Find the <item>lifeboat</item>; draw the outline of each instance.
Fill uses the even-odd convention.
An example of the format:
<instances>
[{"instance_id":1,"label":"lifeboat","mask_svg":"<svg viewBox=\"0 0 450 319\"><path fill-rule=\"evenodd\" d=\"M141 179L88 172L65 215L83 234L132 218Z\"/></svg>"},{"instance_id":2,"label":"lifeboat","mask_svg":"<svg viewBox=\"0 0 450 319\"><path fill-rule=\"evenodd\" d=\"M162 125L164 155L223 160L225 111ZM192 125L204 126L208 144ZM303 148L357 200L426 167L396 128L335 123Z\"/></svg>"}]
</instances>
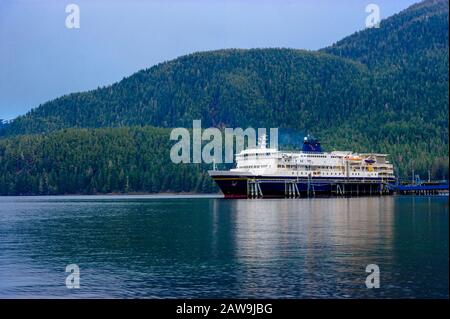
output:
<instances>
[{"instance_id":1,"label":"lifeboat","mask_svg":"<svg viewBox=\"0 0 450 319\"><path fill-rule=\"evenodd\" d=\"M375 163L375 159L371 157L367 158L364 160L367 164L374 164Z\"/></svg>"},{"instance_id":2,"label":"lifeboat","mask_svg":"<svg viewBox=\"0 0 450 319\"><path fill-rule=\"evenodd\" d=\"M355 155L349 155L345 157L348 161L352 161L357 162L361 161L363 159L359 156Z\"/></svg>"}]
</instances>

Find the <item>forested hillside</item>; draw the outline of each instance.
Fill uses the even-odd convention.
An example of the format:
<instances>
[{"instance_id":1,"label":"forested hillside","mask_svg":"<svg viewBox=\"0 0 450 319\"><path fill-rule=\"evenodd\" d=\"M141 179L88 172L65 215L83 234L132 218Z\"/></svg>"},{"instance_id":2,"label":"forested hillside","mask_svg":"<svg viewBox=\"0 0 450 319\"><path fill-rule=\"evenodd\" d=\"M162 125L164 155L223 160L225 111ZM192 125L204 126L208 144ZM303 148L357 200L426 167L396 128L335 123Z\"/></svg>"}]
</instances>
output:
<instances>
[{"instance_id":1,"label":"forested hillside","mask_svg":"<svg viewBox=\"0 0 450 319\"><path fill-rule=\"evenodd\" d=\"M131 127L133 128L69 129L43 135L21 136L0 140L0 195L61 194L82 194L136 192L198 192L202 193L216 192L217 188L205 172L205 168L197 164L185 164L175 165L170 162L169 152L171 143L168 138L168 130L149 127Z\"/></svg>"},{"instance_id":2,"label":"forested hillside","mask_svg":"<svg viewBox=\"0 0 450 319\"><path fill-rule=\"evenodd\" d=\"M373 121L367 123L368 138L375 136L377 140L387 138L391 144L408 145L417 153L417 146L425 141L432 147L437 143L448 147L449 57L448 36L448 0L431 0L419 3L400 13L382 21L380 27L358 32L321 51L361 62L370 69L372 90L371 97L378 100L384 109L375 111L368 106L367 111L372 113ZM435 151L425 146L430 153ZM424 159L418 155L417 160Z\"/></svg>"},{"instance_id":3,"label":"forested hillside","mask_svg":"<svg viewBox=\"0 0 450 319\"><path fill-rule=\"evenodd\" d=\"M129 130L121 126L191 127L193 119L201 119L203 127L277 127L287 129L295 135L308 132L320 137L325 149L349 149L357 151L389 153L400 177L407 177L413 169L424 178L430 169L434 178L448 177L448 0L428 0L415 5L394 16L382 21L380 28L360 31L318 52L289 49L259 49L247 50L233 49L191 54L138 72L113 85L86 92L67 95L46 103L0 128L0 170L0 186L8 193L41 193L43 168L36 169L41 157L47 159L46 175L53 169L52 182L63 176L72 181L69 187L59 185L50 193L94 192L92 179L83 179L79 173L98 160L105 164L122 150L121 138L131 138L137 146L146 143L136 127ZM95 192L128 191L154 191L148 179L161 186L158 191L175 190L164 186L164 176L158 174L165 164L174 178L183 181L178 189L198 191L200 182L202 191L210 189L201 168L195 167L190 173L188 166L172 165L168 156L170 143L168 130L145 128L145 139L162 141L153 147L130 153L120 159L125 171L119 176L128 176L128 183L102 184L109 179L118 180L102 167L102 175L95 178ZM46 148L53 138L60 149L77 148L77 138L87 153L84 162L75 157L65 156L64 165L56 166L58 154ZM154 166L138 166L141 152L152 152L158 155ZM97 149L88 148L90 144L107 146L100 155ZM190 174L194 182L183 179L186 174ZM136 162L137 168L126 173L127 167L132 167ZM13 166L15 155L18 159L19 166ZM22 183L24 173L29 183ZM24 161L20 154L29 154ZM49 152L36 153L43 148ZM95 130L103 126L111 129ZM25 134L39 134L31 136L19 136Z\"/></svg>"},{"instance_id":4,"label":"forested hillside","mask_svg":"<svg viewBox=\"0 0 450 319\"><path fill-rule=\"evenodd\" d=\"M379 28L366 29L355 33L320 51L358 61L381 73L396 71L404 67L408 68L424 62L422 72L427 73L431 71L425 66L431 67L430 62L438 62L440 66L435 66L436 70L442 71L442 63L448 63L448 42L448 16L449 4L448 0L428 0L416 4L401 12L381 21ZM435 74L440 77L445 74Z\"/></svg>"},{"instance_id":5,"label":"forested hillside","mask_svg":"<svg viewBox=\"0 0 450 319\"><path fill-rule=\"evenodd\" d=\"M349 116L355 119L354 113L363 114L366 107L368 76L364 66L347 60L323 53L286 49L235 50L231 49L211 52L195 53L139 72L111 86L88 92L68 95L42 105L28 114L17 119L8 127L7 134L40 133L68 127L111 127L135 125L151 125L161 127L191 127L193 119L201 119L204 126L259 127L287 127L299 129L310 128L316 129L331 124L337 126L348 121Z\"/></svg>"}]
</instances>

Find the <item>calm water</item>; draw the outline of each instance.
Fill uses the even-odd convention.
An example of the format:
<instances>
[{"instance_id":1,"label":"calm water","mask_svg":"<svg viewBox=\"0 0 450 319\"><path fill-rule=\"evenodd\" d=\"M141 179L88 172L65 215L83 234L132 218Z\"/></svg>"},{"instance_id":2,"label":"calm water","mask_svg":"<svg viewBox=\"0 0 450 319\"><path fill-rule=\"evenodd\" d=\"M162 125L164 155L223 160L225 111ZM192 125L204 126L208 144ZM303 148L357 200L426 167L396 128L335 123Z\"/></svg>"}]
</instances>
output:
<instances>
[{"instance_id":1,"label":"calm water","mask_svg":"<svg viewBox=\"0 0 450 319\"><path fill-rule=\"evenodd\" d=\"M68 298L79 297L170 298L174 297L203 298L361 298L403 298L426 297L448 298L449 270L449 212L448 197L406 197L341 198L285 200L227 200L215 198L109 197L0 197L0 298L27 297L57 297ZM377 264L381 269L380 289L367 289L365 285L365 267L369 264ZM80 267L80 289L67 289L65 285L65 266L73 263Z\"/></svg>"}]
</instances>

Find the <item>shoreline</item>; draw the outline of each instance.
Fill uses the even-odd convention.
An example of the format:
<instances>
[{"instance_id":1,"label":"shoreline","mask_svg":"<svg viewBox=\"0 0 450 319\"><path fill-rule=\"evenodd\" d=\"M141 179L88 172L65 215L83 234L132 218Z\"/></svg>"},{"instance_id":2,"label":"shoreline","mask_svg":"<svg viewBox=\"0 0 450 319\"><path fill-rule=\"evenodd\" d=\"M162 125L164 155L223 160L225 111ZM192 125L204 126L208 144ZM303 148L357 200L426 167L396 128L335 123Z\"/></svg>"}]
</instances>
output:
<instances>
[{"instance_id":1,"label":"shoreline","mask_svg":"<svg viewBox=\"0 0 450 319\"><path fill-rule=\"evenodd\" d=\"M199 199L203 198L208 199L223 199L227 197L220 193L212 193L208 194L202 193L116 193L109 193L107 194L70 194L48 195L0 195L0 199L47 199L51 198L54 199L108 199L162 199ZM296 199L343 199L387 197L433 197L437 198L448 197L449 193L444 193L440 194L428 195L406 194L392 194L379 196L379 195L366 196L362 195L358 196L322 196L294 198ZM267 197L265 198L259 198L254 200L292 200L293 198L288 198L274 197L276 198Z\"/></svg>"},{"instance_id":2,"label":"shoreline","mask_svg":"<svg viewBox=\"0 0 450 319\"><path fill-rule=\"evenodd\" d=\"M37 197L56 196L54 197L61 196L178 196L176 195L183 196L222 196L223 194L219 192L217 193L208 193L186 192L161 192L157 193L143 192L129 192L125 193L117 192L112 193L95 193L91 194L77 193L55 194L28 194L6 195L0 195L0 197Z\"/></svg>"},{"instance_id":3,"label":"shoreline","mask_svg":"<svg viewBox=\"0 0 450 319\"><path fill-rule=\"evenodd\" d=\"M42 199L49 198L62 198L60 199L68 198L103 199L138 198L165 198L169 199L182 198L223 198L225 195L218 193L212 193L208 194L202 193L113 193L103 194L69 194L47 195L0 195L0 199L5 198L20 198L27 199L38 198Z\"/></svg>"}]
</instances>

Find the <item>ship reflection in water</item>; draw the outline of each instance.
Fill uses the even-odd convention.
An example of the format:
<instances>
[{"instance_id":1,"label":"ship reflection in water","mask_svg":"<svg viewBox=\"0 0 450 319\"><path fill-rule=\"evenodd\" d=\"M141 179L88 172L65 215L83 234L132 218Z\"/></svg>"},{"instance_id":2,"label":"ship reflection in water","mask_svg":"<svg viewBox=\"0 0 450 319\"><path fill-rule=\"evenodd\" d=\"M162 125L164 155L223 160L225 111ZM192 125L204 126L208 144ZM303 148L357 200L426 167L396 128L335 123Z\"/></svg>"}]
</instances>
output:
<instances>
[{"instance_id":1,"label":"ship reflection in water","mask_svg":"<svg viewBox=\"0 0 450 319\"><path fill-rule=\"evenodd\" d=\"M74 297L175 298L179 297L208 298L448 298L448 197L389 197L299 199L295 200L228 200L212 198L106 197L56 197L0 198L0 297ZM65 284L65 266L75 262L80 268L80 289L66 289ZM368 264L378 264L380 272L380 289L367 289L365 285L366 274L365 269Z\"/></svg>"},{"instance_id":2,"label":"ship reflection in water","mask_svg":"<svg viewBox=\"0 0 450 319\"><path fill-rule=\"evenodd\" d=\"M366 277L365 268L368 264L378 264L384 271L393 264L393 214L383 214L394 210L394 202L392 198L365 198L363 199L319 199L299 201L294 200L274 201L263 201L255 200L234 202L237 223L235 236L237 260L252 270L245 273L246 277L239 279L243 284L243 294L252 294L264 293L268 277L286 295L292 297L303 295L310 297L323 297L336 296L349 297L353 295L376 296L381 292L368 292L364 282ZM390 276L387 272L383 279L387 281ZM285 264L285 267L276 267L277 263ZM273 265L273 267L260 267L260 265Z\"/></svg>"}]
</instances>

